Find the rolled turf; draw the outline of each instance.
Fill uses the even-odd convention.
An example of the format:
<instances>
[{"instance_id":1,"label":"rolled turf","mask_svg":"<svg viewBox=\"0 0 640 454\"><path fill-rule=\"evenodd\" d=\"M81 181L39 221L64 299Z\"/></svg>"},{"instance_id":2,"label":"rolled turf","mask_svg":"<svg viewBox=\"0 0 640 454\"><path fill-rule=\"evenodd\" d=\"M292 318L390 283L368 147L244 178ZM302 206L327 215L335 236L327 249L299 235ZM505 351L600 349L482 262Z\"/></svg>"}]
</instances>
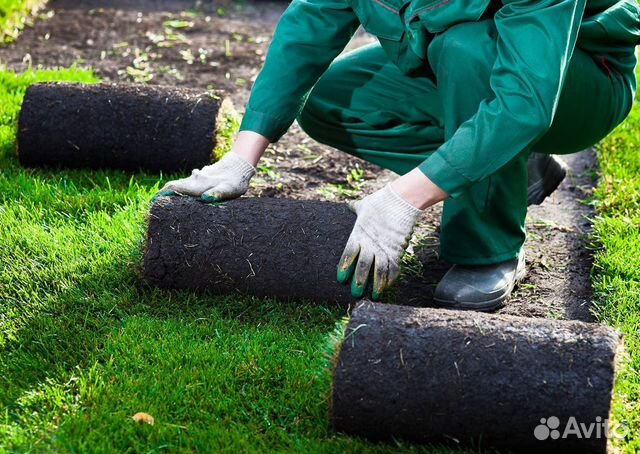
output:
<instances>
[{"instance_id":1,"label":"rolled turf","mask_svg":"<svg viewBox=\"0 0 640 454\"><path fill-rule=\"evenodd\" d=\"M606 453L607 444L601 422L609 417L616 356L622 344L620 335L611 329L594 324L544 319L533 319L475 313L404 307L364 302L353 311L336 359L331 405L331 421L335 430L376 440L398 438L419 442L458 442L477 446L502 448L517 452ZM594 427L590 437L572 435L562 438L572 416L579 423ZM540 426L542 418L553 422L552 417L559 418L558 434Z\"/></svg>"},{"instance_id":2,"label":"rolled turf","mask_svg":"<svg viewBox=\"0 0 640 454\"><path fill-rule=\"evenodd\" d=\"M163 288L205 290L221 294L237 290L258 296L268 296L284 298L305 298L312 301L345 303L354 302L348 286L339 285L336 280L336 269L339 259L355 221L355 216L346 205L327 202L261 198L244 198L217 205L205 204L194 198L173 196L158 198L151 207L142 275L149 284Z\"/></svg>"},{"instance_id":3,"label":"rolled turf","mask_svg":"<svg viewBox=\"0 0 640 454\"><path fill-rule=\"evenodd\" d=\"M108 84L91 85L62 83L41 83L30 86L26 93L19 118L18 151L20 163L28 167L55 167L100 169L108 168L132 171L140 170L174 172L199 168L211 162L219 131L225 124L225 115L232 111L231 105L220 92L168 87Z\"/></svg>"}]
</instances>

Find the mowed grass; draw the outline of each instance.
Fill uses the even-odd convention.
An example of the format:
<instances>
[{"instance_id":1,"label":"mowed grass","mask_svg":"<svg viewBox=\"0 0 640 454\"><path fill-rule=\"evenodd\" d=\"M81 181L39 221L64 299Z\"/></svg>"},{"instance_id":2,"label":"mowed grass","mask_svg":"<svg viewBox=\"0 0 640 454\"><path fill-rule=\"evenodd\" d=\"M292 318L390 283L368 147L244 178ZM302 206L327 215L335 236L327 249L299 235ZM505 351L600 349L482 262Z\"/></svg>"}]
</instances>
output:
<instances>
[{"instance_id":1,"label":"mowed grass","mask_svg":"<svg viewBox=\"0 0 640 454\"><path fill-rule=\"evenodd\" d=\"M47 0L0 0L0 43L11 41L16 38L27 22L30 15L45 4Z\"/></svg>"},{"instance_id":2,"label":"mowed grass","mask_svg":"<svg viewBox=\"0 0 640 454\"><path fill-rule=\"evenodd\" d=\"M30 72L20 75L0 70L0 341L0 452L331 452L449 452L439 448L418 448L400 444L374 445L333 433L328 425L327 402L331 379L325 349L336 324L346 315L344 310L299 302L291 303L235 296L225 298L156 291L140 285L138 277L146 213L160 182L175 177L138 173L22 169L18 164L15 149L16 118L26 86L39 80L96 81L89 71L74 69ZM137 412L147 412L155 418L155 426L137 424L130 417Z\"/></svg>"},{"instance_id":3,"label":"mowed grass","mask_svg":"<svg viewBox=\"0 0 640 454\"><path fill-rule=\"evenodd\" d=\"M626 453L640 453L640 104L636 103L628 120L599 146L599 156L602 178L596 192L597 217L594 222L593 234L595 255L593 281L596 294L595 311L600 321L619 328L625 335L625 341L628 357L621 369L617 381L613 412L615 420L625 425L630 430L626 439L618 443Z\"/></svg>"},{"instance_id":4,"label":"mowed grass","mask_svg":"<svg viewBox=\"0 0 640 454\"><path fill-rule=\"evenodd\" d=\"M115 171L100 172L20 169L15 150L16 119L25 88L34 81L57 80L96 82L90 71L73 68L64 70L32 71L20 75L0 70L0 452L436 452L453 452L435 447L419 448L403 444L373 445L333 433L328 426L327 401L331 379L325 352L330 336L346 312L336 308L234 296L224 298L180 292L160 292L140 285L138 275L148 202L161 183L177 175L128 174ZM603 179L595 194L598 213L594 226L596 313L601 321L624 331L629 356L617 379L613 418L630 429L627 438L616 443L627 453L640 451L640 215L640 107L636 106L629 120L599 147ZM155 426L137 424L130 417L141 410L155 417Z\"/></svg>"}]
</instances>

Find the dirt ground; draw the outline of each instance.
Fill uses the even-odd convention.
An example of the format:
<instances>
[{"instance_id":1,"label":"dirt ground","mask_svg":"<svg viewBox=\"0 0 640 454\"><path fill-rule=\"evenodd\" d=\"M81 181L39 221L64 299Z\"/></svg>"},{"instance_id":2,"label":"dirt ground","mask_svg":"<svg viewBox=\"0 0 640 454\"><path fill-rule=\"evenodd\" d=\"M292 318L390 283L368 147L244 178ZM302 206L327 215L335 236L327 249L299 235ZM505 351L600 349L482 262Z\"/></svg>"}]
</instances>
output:
<instances>
[{"instance_id":1,"label":"dirt ground","mask_svg":"<svg viewBox=\"0 0 640 454\"><path fill-rule=\"evenodd\" d=\"M57 0L41 13L32 28L28 28L16 43L0 49L0 63L12 69L23 70L29 66L90 66L103 78L110 81L137 82L206 88L210 86L227 90L238 110L242 111L262 62L275 26L287 3L262 1L231 3L219 1L196 2L191 0ZM589 282L591 256L586 247L590 208L579 201L589 196L594 181L592 175L594 167L593 153L588 152L569 157L572 174L557 192L542 205L531 209L528 222L529 236L526 247L529 275L501 313L527 316L591 320L588 308L591 297ZM341 201L374 191L393 178L394 174L313 141L295 124L288 134L266 154L252 195ZM428 304L434 287L449 265L437 261L437 239L440 211L438 207L425 214L416 235L423 246L415 250L426 264L406 285L425 287L424 301L410 301L415 304ZM371 38L359 32L349 48L369 42Z\"/></svg>"}]
</instances>

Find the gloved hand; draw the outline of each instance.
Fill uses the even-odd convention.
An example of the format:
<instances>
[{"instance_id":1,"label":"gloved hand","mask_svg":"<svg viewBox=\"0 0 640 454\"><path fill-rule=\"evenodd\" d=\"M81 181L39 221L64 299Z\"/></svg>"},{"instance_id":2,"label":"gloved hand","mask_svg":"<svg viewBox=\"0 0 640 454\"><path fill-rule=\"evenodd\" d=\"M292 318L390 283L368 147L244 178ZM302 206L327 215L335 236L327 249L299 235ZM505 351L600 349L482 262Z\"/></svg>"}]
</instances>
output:
<instances>
[{"instance_id":1,"label":"gloved hand","mask_svg":"<svg viewBox=\"0 0 640 454\"><path fill-rule=\"evenodd\" d=\"M400 274L400 261L419 217L422 211L414 207L404 200L388 186L350 205L351 209L357 214L357 220L341 258L338 267L337 278L339 283L345 284L351 279L351 294L357 298L362 297L367 286L370 270L373 264L373 299L377 300L384 291L393 284Z\"/></svg>"},{"instance_id":2,"label":"gloved hand","mask_svg":"<svg viewBox=\"0 0 640 454\"><path fill-rule=\"evenodd\" d=\"M215 164L204 167L200 170L194 169L190 177L168 182L154 198L161 196L177 194L200 197L204 202L215 202L237 198L244 194L248 190L250 179L256 174L256 169L236 153L228 152Z\"/></svg>"}]
</instances>

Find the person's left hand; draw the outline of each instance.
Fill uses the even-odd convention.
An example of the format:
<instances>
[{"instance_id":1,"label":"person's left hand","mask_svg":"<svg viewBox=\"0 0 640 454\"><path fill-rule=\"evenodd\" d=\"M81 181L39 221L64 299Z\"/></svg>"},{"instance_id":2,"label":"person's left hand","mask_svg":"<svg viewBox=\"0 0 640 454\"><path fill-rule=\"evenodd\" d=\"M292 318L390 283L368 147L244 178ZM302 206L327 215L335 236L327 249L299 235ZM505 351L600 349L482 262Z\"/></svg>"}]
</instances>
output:
<instances>
[{"instance_id":1,"label":"person's left hand","mask_svg":"<svg viewBox=\"0 0 640 454\"><path fill-rule=\"evenodd\" d=\"M342 285L351 279L351 294L358 299L363 296L368 283L370 271L373 265L373 286L372 297L376 301L383 292L393 284L400 274L400 260L408 243L421 211L403 199L388 185L382 189L350 205L351 209L357 214L357 220L338 265L337 279Z\"/></svg>"}]
</instances>

